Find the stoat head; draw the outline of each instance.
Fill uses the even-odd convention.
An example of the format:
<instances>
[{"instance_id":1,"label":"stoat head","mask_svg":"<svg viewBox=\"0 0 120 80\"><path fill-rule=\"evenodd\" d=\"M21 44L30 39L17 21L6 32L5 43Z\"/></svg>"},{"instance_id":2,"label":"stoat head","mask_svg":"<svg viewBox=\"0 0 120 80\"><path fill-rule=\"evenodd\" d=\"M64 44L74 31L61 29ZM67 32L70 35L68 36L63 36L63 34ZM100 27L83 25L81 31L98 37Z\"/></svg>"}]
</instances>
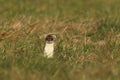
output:
<instances>
[{"instance_id":1,"label":"stoat head","mask_svg":"<svg viewBox=\"0 0 120 80\"><path fill-rule=\"evenodd\" d=\"M54 42L56 38L56 36L52 34L48 34L45 39L45 42L49 44L54 43Z\"/></svg>"}]
</instances>

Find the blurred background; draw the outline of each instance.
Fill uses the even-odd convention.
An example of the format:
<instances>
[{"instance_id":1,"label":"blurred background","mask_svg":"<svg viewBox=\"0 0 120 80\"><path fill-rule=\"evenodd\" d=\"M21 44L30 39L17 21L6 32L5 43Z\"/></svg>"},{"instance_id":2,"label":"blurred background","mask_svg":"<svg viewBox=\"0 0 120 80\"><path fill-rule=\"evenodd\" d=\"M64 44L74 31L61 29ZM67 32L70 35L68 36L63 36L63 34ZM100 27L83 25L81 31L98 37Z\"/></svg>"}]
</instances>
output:
<instances>
[{"instance_id":1,"label":"blurred background","mask_svg":"<svg viewBox=\"0 0 120 80\"><path fill-rule=\"evenodd\" d=\"M0 80L119 80L120 78L120 39L120 0L0 0ZM44 41L45 35L50 33L54 33L57 37L55 44L55 54L53 59L47 59L43 57L43 50L45 42Z\"/></svg>"}]
</instances>

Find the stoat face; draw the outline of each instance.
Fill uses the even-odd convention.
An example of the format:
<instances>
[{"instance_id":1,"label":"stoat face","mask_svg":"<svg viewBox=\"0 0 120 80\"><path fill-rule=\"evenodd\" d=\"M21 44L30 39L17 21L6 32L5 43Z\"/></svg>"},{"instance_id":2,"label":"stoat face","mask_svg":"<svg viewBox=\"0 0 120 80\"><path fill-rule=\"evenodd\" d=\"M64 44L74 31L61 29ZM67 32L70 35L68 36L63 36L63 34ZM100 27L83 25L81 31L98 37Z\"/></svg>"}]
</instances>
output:
<instances>
[{"instance_id":1,"label":"stoat face","mask_svg":"<svg viewBox=\"0 0 120 80\"><path fill-rule=\"evenodd\" d=\"M44 52L44 56L48 58L52 58L54 53L54 46L55 36L53 35L47 35L45 39L46 44L45 45Z\"/></svg>"},{"instance_id":2,"label":"stoat face","mask_svg":"<svg viewBox=\"0 0 120 80\"><path fill-rule=\"evenodd\" d=\"M55 39L53 35L47 35L45 39L46 43L50 44L54 42Z\"/></svg>"}]
</instances>

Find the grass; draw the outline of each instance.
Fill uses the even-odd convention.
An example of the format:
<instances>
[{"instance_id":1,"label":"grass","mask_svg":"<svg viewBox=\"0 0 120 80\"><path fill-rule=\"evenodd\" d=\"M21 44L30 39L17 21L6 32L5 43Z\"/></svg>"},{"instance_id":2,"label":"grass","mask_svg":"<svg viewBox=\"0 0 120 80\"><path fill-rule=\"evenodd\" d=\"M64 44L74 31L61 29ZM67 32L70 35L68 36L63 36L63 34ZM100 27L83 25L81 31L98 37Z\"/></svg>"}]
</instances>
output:
<instances>
[{"instance_id":1,"label":"grass","mask_svg":"<svg viewBox=\"0 0 120 80\"><path fill-rule=\"evenodd\" d=\"M56 0L17 0L0 0L0 80L80 80L119 80L120 78L120 39L120 19L119 10L120 6L119 4L120 0L109 0L109 2L104 0L71 0L67 1L63 0L60 1ZM43 57L44 40L44 36L49 33L54 33L57 37L55 48L55 54L53 59L47 59Z\"/></svg>"}]
</instances>

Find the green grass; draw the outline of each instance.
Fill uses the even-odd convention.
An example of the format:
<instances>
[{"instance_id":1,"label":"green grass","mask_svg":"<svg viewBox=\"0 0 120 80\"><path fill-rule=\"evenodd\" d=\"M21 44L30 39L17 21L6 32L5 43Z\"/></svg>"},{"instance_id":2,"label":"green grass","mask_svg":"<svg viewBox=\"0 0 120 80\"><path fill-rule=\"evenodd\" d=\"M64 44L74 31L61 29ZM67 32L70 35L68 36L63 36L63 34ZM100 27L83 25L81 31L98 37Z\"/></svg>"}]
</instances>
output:
<instances>
[{"instance_id":1,"label":"green grass","mask_svg":"<svg viewBox=\"0 0 120 80\"><path fill-rule=\"evenodd\" d=\"M0 80L119 80L120 78L120 22L120 13L119 8L120 10L119 0L108 0L110 1L102 0L68 0L70 1L63 0L59 1L59 0L6 0L0 0ZM45 42L44 41L44 36L49 33L54 33L57 37L55 48L55 54L53 59L47 59L43 57L43 50Z\"/></svg>"}]
</instances>

